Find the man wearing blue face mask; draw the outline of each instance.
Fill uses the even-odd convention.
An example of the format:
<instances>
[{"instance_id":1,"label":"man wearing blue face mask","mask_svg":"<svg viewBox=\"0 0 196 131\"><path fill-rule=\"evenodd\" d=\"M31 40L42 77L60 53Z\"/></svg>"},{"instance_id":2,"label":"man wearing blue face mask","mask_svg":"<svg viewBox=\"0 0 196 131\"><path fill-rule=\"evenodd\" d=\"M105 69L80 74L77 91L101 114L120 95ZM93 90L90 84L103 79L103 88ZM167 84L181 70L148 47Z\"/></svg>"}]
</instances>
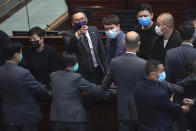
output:
<instances>
[{"instance_id":1,"label":"man wearing blue face mask","mask_svg":"<svg viewBox=\"0 0 196 131\"><path fill-rule=\"evenodd\" d=\"M147 75L146 80L139 82L137 85L134 93L135 97L136 104L138 112L139 120L140 122L139 131L159 131L157 130L166 131L172 131L172 118L174 118L178 116L182 113L182 111L186 112L189 110L189 106L180 106L176 104L170 99L170 95L161 87L159 86L158 81L161 81L165 79L165 76L163 64L157 61L153 60L149 60L146 65L145 70Z\"/></svg>"},{"instance_id":2,"label":"man wearing blue face mask","mask_svg":"<svg viewBox=\"0 0 196 131\"><path fill-rule=\"evenodd\" d=\"M104 27L107 38L106 47L106 52L107 50L106 54L107 60L108 65L110 65L110 63L111 59L116 58L114 57L120 56L125 53L126 49L125 48L125 34L120 29L119 19L118 16L114 15L111 15L104 17L102 21L102 23Z\"/></svg>"},{"instance_id":3,"label":"man wearing blue face mask","mask_svg":"<svg viewBox=\"0 0 196 131\"><path fill-rule=\"evenodd\" d=\"M82 91L86 91L90 94L95 96L104 97L106 98L110 96L111 92L105 91L100 87L94 84L89 82L83 78L80 74L75 72L80 68L78 65L76 56L72 53L64 52L62 54L61 61L61 65L63 69L52 73L50 76L50 85L52 88L52 95L51 116L51 121L53 121L53 131L86 131L87 115L85 108L82 101Z\"/></svg>"},{"instance_id":4,"label":"man wearing blue face mask","mask_svg":"<svg viewBox=\"0 0 196 131\"><path fill-rule=\"evenodd\" d=\"M147 60L149 59L151 52L152 41L158 36L155 32L156 22L152 22L153 14L151 5L147 4L142 4L138 7L137 12L137 16L139 24L139 25L134 28L134 32L135 31L139 34L141 38L141 42L139 50L137 54L140 57Z\"/></svg>"}]
</instances>

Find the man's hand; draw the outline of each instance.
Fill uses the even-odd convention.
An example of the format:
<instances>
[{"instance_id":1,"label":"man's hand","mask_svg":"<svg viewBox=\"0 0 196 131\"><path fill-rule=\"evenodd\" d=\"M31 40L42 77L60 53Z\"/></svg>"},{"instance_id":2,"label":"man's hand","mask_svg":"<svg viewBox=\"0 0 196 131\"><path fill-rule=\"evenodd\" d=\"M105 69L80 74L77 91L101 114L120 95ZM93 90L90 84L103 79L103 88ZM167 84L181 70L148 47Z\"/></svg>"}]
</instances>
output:
<instances>
[{"instance_id":1,"label":"man's hand","mask_svg":"<svg viewBox=\"0 0 196 131\"><path fill-rule=\"evenodd\" d=\"M188 107L190 106L183 105L185 106L181 106L181 107L184 112L188 112L190 108Z\"/></svg>"},{"instance_id":2,"label":"man's hand","mask_svg":"<svg viewBox=\"0 0 196 131\"><path fill-rule=\"evenodd\" d=\"M86 33L87 29L88 31L88 26L87 25L83 25L77 32L77 35L80 36L85 33Z\"/></svg>"},{"instance_id":3,"label":"man's hand","mask_svg":"<svg viewBox=\"0 0 196 131\"><path fill-rule=\"evenodd\" d=\"M194 101L192 99L184 98L183 102L184 104L189 106L194 104Z\"/></svg>"}]
</instances>

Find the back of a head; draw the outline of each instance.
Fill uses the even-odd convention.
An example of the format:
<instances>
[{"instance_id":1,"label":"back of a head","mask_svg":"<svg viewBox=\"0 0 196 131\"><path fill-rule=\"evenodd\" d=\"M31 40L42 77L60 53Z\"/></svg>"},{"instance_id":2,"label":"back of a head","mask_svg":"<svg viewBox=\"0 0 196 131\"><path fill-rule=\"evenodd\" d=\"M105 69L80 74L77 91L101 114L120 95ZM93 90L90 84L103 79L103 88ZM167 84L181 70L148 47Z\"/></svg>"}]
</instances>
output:
<instances>
[{"instance_id":1,"label":"back of a head","mask_svg":"<svg viewBox=\"0 0 196 131\"><path fill-rule=\"evenodd\" d=\"M139 34L133 31L131 31L127 33L125 37L126 48L131 49L136 49L138 46L140 39L140 38Z\"/></svg>"},{"instance_id":2,"label":"back of a head","mask_svg":"<svg viewBox=\"0 0 196 131\"><path fill-rule=\"evenodd\" d=\"M156 72L158 70L158 66L163 63L160 62L152 59L150 60L148 60L146 64L145 71L146 71L146 75L149 76L151 72Z\"/></svg>"},{"instance_id":3,"label":"back of a head","mask_svg":"<svg viewBox=\"0 0 196 131\"><path fill-rule=\"evenodd\" d=\"M35 34L38 34L36 35L40 37L38 38L41 38L45 36L45 31L39 27L37 26L32 28L29 30L29 36L31 36Z\"/></svg>"},{"instance_id":4,"label":"back of a head","mask_svg":"<svg viewBox=\"0 0 196 131\"><path fill-rule=\"evenodd\" d=\"M172 15L173 14L167 13L163 13L159 15L158 18L161 17L163 21L164 24L166 24L170 25L171 28L174 28L174 19Z\"/></svg>"},{"instance_id":5,"label":"back of a head","mask_svg":"<svg viewBox=\"0 0 196 131\"><path fill-rule=\"evenodd\" d=\"M187 70L189 74L193 74L196 75L196 60L194 60L190 62L187 66Z\"/></svg>"},{"instance_id":6,"label":"back of a head","mask_svg":"<svg viewBox=\"0 0 196 131\"><path fill-rule=\"evenodd\" d=\"M5 46L5 56L6 60L10 60L13 59L13 58L15 54L16 53L20 53L23 47L21 43L9 43L9 44Z\"/></svg>"},{"instance_id":7,"label":"back of a head","mask_svg":"<svg viewBox=\"0 0 196 131\"><path fill-rule=\"evenodd\" d=\"M102 24L105 25L118 25L120 20L119 20L118 16L114 15L108 15L110 16L105 16L102 21Z\"/></svg>"},{"instance_id":8,"label":"back of a head","mask_svg":"<svg viewBox=\"0 0 196 131\"><path fill-rule=\"evenodd\" d=\"M62 52L61 59L60 63L63 68L66 68L70 66L74 66L77 62L77 59L75 54L71 52L64 52L66 51Z\"/></svg>"},{"instance_id":9,"label":"back of a head","mask_svg":"<svg viewBox=\"0 0 196 131\"><path fill-rule=\"evenodd\" d=\"M137 13L141 11L147 10L145 11L148 11L151 15L152 13L152 8L150 4L141 4L137 9Z\"/></svg>"},{"instance_id":10,"label":"back of a head","mask_svg":"<svg viewBox=\"0 0 196 131\"><path fill-rule=\"evenodd\" d=\"M184 23L180 24L179 29L179 33L182 41L188 41L192 39L194 34L195 30L194 26L192 22L186 21L187 22L182 22Z\"/></svg>"}]
</instances>

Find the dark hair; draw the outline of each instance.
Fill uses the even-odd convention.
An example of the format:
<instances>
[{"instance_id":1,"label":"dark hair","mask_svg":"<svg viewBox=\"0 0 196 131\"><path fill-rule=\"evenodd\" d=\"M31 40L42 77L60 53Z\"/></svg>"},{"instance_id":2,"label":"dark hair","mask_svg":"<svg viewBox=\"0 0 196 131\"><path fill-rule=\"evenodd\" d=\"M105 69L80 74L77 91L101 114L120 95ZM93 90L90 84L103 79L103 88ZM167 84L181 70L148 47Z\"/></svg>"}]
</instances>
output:
<instances>
[{"instance_id":1,"label":"dark hair","mask_svg":"<svg viewBox=\"0 0 196 131\"><path fill-rule=\"evenodd\" d=\"M77 13L81 12L82 13L87 17L87 10L86 10L83 8L76 8L74 9L73 9L69 16L71 19L71 21L73 21L73 17L72 16Z\"/></svg>"},{"instance_id":2,"label":"dark hair","mask_svg":"<svg viewBox=\"0 0 196 131\"><path fill-rule=\"evenodd\" d=\"M180 24L179 29L179 33L182 40L183 41L190 40L192 38L195 31L195 29L193 23L189 21L185 21L187 22L182 22L184 23Z\"/></svg>"},{"instance_id":3,"label":"dark hair","mask_svg":"<svg viewBox=\"0 0 196 131\"><path fill-rule=\"evenodd\" d=\"M158 70L158 66L163 63L160 62L152 59L147 61L145 69L147 77L149 75L150 73L151 72L156 72Z\"/></svg>"},{"instance_id":4,"label":"dark hair","mask_svg":"<svg viewBox=\"0 0 196 131\"><path fill-rule=\"evenodd\" d=\"M114 25L112 24L117 25L119 24L119 17L115 15L108 15L110 16L105 16L102 21L102 24L105 25Z\"/></svg>"},{"instance_id":5,"label":"dark hair","mask_svg":"<svg viewBox=\"0 0 196 131\"><path fill-rule=\"evenodd\" d=\"M41 38L45 36L45 31L39 27L37 26L32 28L29 30L29 36L31 36L35 34L38 35L39 38Z\"/></svg>"},{"instance_id":6,"label":"dark hair","mask_svg":"<svg viewBox=\"0 0 196 131\"><path fill-rule=\"evenodd\" d=\"M24 46L20 43L10 43L6 45L5 48L5 58L6 60L10 60L13 59L14 54L16 53L20 53L20 52L23 47Z\"/></svg>"},{"instance_id":7,"label":"dark hair","mask_svg":"<svg viewBox=\"0 0 196 131\"><path fill-rule=\"evenodd\" d=\"M187 72L190 74L195 74L196 76L196 60L194 60L190 62L187 66Z\"/></svg>"},{"instance_id":8,"label":"dark hair","mask_svg":"<svg viewBox=\"0 0 196 131\"><path fill-rule=\"evenodd\" d=\"M71 52L64 52L66 51L62 52L60 63L61 64L63 68L67 68L69 66L73 66L77 63L77 59L75 54Z\"/></svg>"},{"instance_id":9,"label":"dark hair","mask_svg":"<svg viewBox=\"0 0 196 131\"><path fill-rule=\"evenodd\" d=\"M131 38L131 39L127 37L127 34L125 37L126 47L130 49L134 49L138 47L138 42L140 41L140 37L138 33L135 38Z\"/></svg>"},{"instance_id":10,"label":"dark hair","mask_svg":"<svg viewBox=\"0 0 196 131\"><path fill-rule=\"evenodd\" d=\"M137 12L138 13L141 11L147 10L151 15L152 13L152 8L150 4L142 4L138 7Z\"/></svg>"}]
</instances>

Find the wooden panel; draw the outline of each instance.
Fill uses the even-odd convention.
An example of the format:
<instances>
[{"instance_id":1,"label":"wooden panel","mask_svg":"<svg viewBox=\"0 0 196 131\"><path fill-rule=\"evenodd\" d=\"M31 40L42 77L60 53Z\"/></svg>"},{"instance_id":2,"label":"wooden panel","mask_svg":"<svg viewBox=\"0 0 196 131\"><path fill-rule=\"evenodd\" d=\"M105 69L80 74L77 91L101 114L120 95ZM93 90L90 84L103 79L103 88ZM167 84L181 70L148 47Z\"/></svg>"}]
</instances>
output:
<instances>
[{"instance_id":1,"label":"wooden panel","mask_svg":"<svg viewBox=\"0 0 196 131\"><path fill-rule=\"evenodd\" d=\"M194 0L66 0L69 6L69 11L70 11L76 7L81 7L86 8L92 12L91 25L93 25L97 27L98 29L102 30L103 28L103 26L101 24L103 17L110 14L111 10L127 10L129 9L134 10L142 3L148 3L152 5L154 14L154 21L156 21L157 16L161 13L166 12L170 13L174 16L175 22L175 27L177 28L179 24L183 21L184 21L185 15L185 10L191 8L196 8L196 1ZM67 21L55 29L60 30L64 30L69 29L71 28L70 21Z\"/></svg>"}]
</instances>

